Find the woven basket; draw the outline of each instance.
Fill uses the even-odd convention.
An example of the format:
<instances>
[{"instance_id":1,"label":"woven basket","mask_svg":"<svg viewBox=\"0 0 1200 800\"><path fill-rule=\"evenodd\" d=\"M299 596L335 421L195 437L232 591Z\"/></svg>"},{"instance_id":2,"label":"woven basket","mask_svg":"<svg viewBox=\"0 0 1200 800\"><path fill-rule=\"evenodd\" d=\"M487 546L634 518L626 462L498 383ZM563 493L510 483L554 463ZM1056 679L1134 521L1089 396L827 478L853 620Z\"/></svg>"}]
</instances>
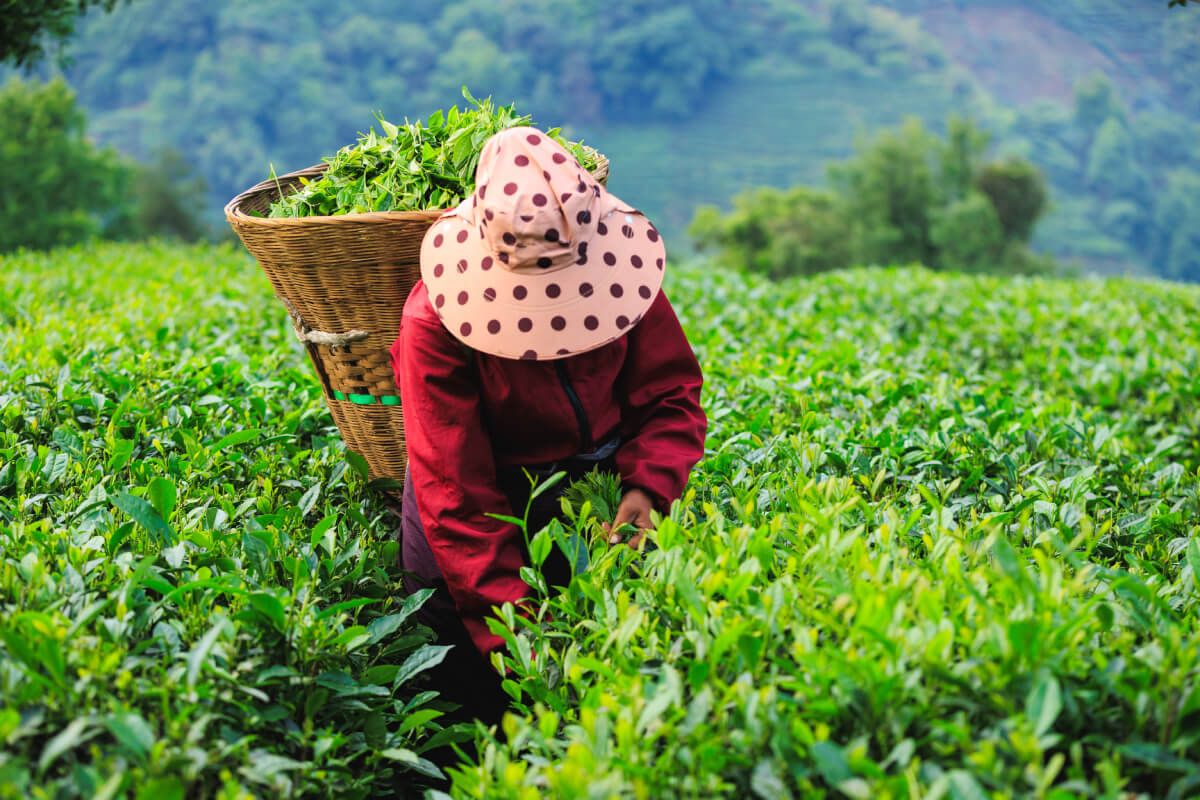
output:
<instances>
[{"instance_id":1,"label":"woven basket","mask_svg":"<svg viewBox=\"0 0 1200 800\"><path fill-rule=\"evenodd\" d=\"M382 212L296 218L265 218L273 201L300 188L300 178L316 179L328 166L321 164L257 184L233 198L224 209L227 220L261 266L288 311L320 379L330 412L348 447L366 458L371 477L403 481L407 459L401 405L391 366L389 348L397 336L404 302L419 276L419 254L423 236L443 211ZM601 183L608 181L608 160L600 154L594 175Z\"/></svg>"}]
</instances>

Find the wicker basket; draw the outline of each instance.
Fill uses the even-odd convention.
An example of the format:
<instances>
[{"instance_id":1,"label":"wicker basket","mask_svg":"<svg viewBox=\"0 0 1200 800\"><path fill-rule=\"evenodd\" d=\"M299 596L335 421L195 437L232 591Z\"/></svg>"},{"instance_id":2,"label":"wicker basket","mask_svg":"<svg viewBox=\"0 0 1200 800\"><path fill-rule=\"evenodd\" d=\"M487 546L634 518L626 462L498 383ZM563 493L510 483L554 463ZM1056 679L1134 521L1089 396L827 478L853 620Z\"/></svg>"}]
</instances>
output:
<instances>
[{"instance_id":1,"label":"wicker basket","mask_svg":"<svg viewBox=\"0 0 1200 800\"><path fill-rule=\"evenodd\" d=\"M397 336L403 305L419 274L419 254L423 236L442 211L382 212L299 218L268 218L263 216L278 197L299 189L301 178L315 179L326 170L325 163L256 184L231 200L224 209L227 220L266 273L276 293L288 311L320 379L330 412L348 447L366 458L372 478L404 479L406 456L402 410L388 350ZM606 183L609 169L608 160L600 155L594 177Z\"/></svg>"}]
</instances>

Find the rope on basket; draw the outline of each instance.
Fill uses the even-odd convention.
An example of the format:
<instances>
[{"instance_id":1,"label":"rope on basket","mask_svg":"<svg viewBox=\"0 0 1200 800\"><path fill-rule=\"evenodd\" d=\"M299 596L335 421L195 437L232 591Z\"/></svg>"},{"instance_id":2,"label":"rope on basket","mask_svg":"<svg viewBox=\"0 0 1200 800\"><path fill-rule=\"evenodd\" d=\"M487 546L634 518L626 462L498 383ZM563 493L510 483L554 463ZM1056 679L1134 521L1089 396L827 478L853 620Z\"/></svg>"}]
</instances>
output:
<instances>
[{"instance_id":1,"label":"rope on basket","mask_svg":"<svg viewBox=\"0 0 1200 800\"><path fill-rule=\"evenodd\" d=\"M287 298L281 298L291 318L297 338L303 343L328 346L335 348L344 347L352 343L368 338L369 333L361 330L353 330L343 333L333 333L315 330L311 329L303 320L295 306Z\"/></svg>"}]
</instances>

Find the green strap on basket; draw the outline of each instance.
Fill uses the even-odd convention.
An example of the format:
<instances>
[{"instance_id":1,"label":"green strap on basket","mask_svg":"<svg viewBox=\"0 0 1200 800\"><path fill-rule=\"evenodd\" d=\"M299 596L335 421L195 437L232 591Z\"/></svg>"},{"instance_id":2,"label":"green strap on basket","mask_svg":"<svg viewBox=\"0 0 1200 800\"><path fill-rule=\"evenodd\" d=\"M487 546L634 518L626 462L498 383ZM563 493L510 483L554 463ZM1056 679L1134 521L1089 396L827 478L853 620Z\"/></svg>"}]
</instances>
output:
<instances>
[{"instance_id":1,"label":"green strap on basket","mask_svg":"<svg viewBox=\"0 0 1200 800\"><path fill-rule=\"evenodd\" d=\"M400 396L382 396L378 397L367 394L356 394L352 393L348 395L344 392L335 390L333 394L334 399L344 401L348 401L360 405L373 405L378 404L386 406L393 406L400 405Z\"/></svg>"}]
</instances>

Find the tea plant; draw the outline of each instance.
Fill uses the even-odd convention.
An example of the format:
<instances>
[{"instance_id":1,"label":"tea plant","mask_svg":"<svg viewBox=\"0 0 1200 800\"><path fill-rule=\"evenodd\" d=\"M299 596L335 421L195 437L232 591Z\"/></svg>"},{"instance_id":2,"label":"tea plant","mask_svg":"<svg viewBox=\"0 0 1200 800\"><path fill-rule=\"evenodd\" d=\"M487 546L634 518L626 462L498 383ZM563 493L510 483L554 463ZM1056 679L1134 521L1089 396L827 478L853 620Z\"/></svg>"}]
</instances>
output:
<instances>
[{"instance_id":1,"label":"tea plant","mask_svg":"<svg viewBox=\"0 0 1200 800\"><path fill-rule=\"evenodd\" d=\"M365 463L345 454L302 353L298 352L266 282L251 261L229 249L103 247L6 258L0 265L0 798L326 796L373 797L402 794L440 771L421 754L462 734L439 725L443 709L419 681L445 654L410 617L425 597L404 598L393 519L365 488Z\"/></svg>"},{"instance_id":2,"label":"tea plant","mask_svg":"<svg viewBox=\"0 0 1200 800\"><path fill-rule=\"evenodd\" d=\"M507 742L481 734L479 760L454 769L454 797L854 797L1190 797L1200 793L1200 354L1200 293L1195 288L1116 280L1079 282L939 276L917 269L859 270L774 286L717 271L676 268L669 289L706 369L710 446L685 498L650 536L657 548L643 553L605 546L587 513L567 522L593 541L588 569L528 618L504 609L495 629L510 642L503 662L515 708L502 725Z\"/></svg>"},{"instance_id":3,"label":"tea plant","mask_svg":"<svg viewBox=\"0 0 1200 800\"><path fill-rule=\"evenodd\" d=\"M276 201L269 210L270 217L296 217L382 211L406 211L454 207L474 190L476 168L483 145L494 134L508 128L533 124L531 116L517 114L514 105L496 107L490 99L476 100L464 87L463 93L470 106L461 112L455 105L445 112L438 110L423 123L419 121L398 126L379 117L382 135L371 129L354 144L344 147L326 161L329 166L317 180L303 179L303 188ZM545 132L569 150L588 171L596 168L597 152L579 143L565 141L558 127Z\"/></svg>"},{"instance_id":4,"label":"tea plant","mask_svg":"<svg viewBox=\"0 0 1200 800\"><path fill-rule=\"evenodd\" d=\"M514 705L500 736L474 731L478 756L451 769L453 797L1190 797L1200 792L1200 330L1200 290L1149 282L987 278L932 274L918 268L853 271L776 284L701 266L674 265L667 287L707 372L708 450L683 501L661 520L642 552L604 544L601 525L616 511L612 480L598 477L572 488L564 521L528 534L535 561L560 545L577 567L573 583L525 616L504 608L494 624L510 642L504 664ZM394 520L365 486L362 461L344 451L283 313L251 260L228 249L116 246L6 257L0 271L0 797L364 796L417 795L434 770L422 754L464 732L441 729L439 704L420 684L440 656L400 588Z\"/></svg>"}]
</instances>

